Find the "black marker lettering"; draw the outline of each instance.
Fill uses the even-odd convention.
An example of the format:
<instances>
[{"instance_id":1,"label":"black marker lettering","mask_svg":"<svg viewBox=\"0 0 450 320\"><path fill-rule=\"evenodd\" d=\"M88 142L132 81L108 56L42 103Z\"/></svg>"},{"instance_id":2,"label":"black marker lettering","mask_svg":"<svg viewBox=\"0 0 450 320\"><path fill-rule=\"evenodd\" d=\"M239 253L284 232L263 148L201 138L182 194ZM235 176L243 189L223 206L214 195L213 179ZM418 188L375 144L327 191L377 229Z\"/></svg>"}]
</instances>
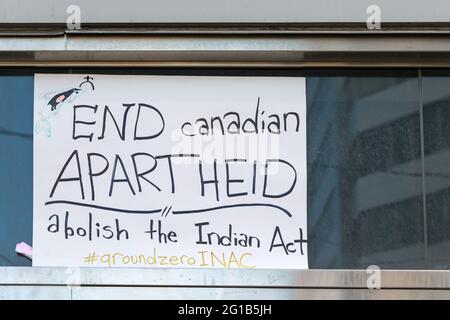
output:
<instances>
[{"instance_id":1,"label":"black marker lettering","mask_svg":"<svg viewBox=\"0 0 450 320\"><path fill-rule=\"evenodd\" d=\"M165 125L164 117L158 109L150 105L142 103L139 103L139 105L134 131L134 140L142 140L153 139L159 136L164 131ZM138 136L138 128L141 115L141 112L142 108L146 108L149 110L151 110L157 114L160 125L159 131L155 133L150 134L146 136Z\"/></svg>"},{"instance_id":2,"label":"black marker lettering","mask_svg":"<svg viewBox=\"0 0 450 320\"><path fill-rule=\"evenodd\" d=\"M82 179L80 162L77 150L74 150L67 160L58 176L58 177L52 189L49 197L52 198L56 189L57 185L61 182L64 182L79 181L81 194L83 201L85 198L84 189ZM74 177L66 178L61 178L64 173L67 167L72 160L74 158L75 158L77 166L78 172L78 176Z\"/></svg>"},{"instance_id":3,"label":"black marker lettering","mask_svg":"<svg viewBox=\"0 0 450 320\"><path fill-rule=\"evenodd\" d=\"M131 156L133 164L135 175L137 181L138 187L139 192L142 192L142 188L140 180L141 179L145 180L147 182L160 192L162 190L155 184L146 178L145 176L153 171L154 171L157 166L157 162L155 158L151 155L147 153L136 153ZM135 158L139 156L145 156L151 159L152 160L152 164L151 168L145 171L139 173L138 166Z\"/></svg>"},{"instance_id":4,"label":"black marker lettering","mask_svg":"<svg viewBox=\"0 0 450 320\"><path fill-rule=\"evenodd\" d=\"M106 157L98 153L89 153L87 154L88 164L88 172L90 180L91 192L91 197L92 201L95 201L95 190L94 186L93 177L102 175L106 172L109 166L109 163ZM105 165L103 169L98 172L93 173L92 166L92 157L96 157L101 158L105 161Z\"/></svg>"},{"instance_id":5,"label":"black marker lettering","mask_svg":"<svg viewBox=\"0 0 450 320\"><path fill-rule=\"evenodd\" d=\"M280 159L267 159L265 166L264 184L263 189L263 197L274 198L281 198L291 193L294 188L296 184L297 178L297 173L295 168L288 162L284 160ZM286 192L276 195L267 194L268 174L268 169L269 163L274 163L272 162L277 162L286 164L287 165L291 168L294 173L294 179L290 187Z\"/></svg>"},{"instance_id":6,"label":"black marker lettering","mask_svg":"<svg viewBox=\"0 0 450 320\"><path fill-rule=\"evenodd\" d=\"M106 120L107 114L109 114L111 119L112 119L121 140L125 140L126 130L126 126L128 113L131 107L132 107L136 104L134 103L130 104L123 104L123 107L125 107L125 110L123 116L122 125L120 129L119 126L115 118L106 104L105 106L103 115L103 119L102 134L97 138L100 140L104 139L105 135L106 125Z\"/></svg>"},{"instance_id":7,"label":"black marker lettering","mask_svg":"<svg viewBox=\"0 0 450 320\"><path fill-rule=\"evenodd\" d=\"M235 193L230 193L230 184L233 183L242 183L245 181L242 179L230 179L229 167L229 163L232 162L246 162L246 159L227 159L225 160L226 172L226 184L227 196L230 197L246 196L249 193L245 192Z\"/></svg>"},{"instance_id":8,"label":"black marker lettering","mask_svg":"<svg viewBox=\"0 0 450 320\"><path fill-rule=\"evenodd\" d=\"M213 166L214 170L214 179L210 180L204 180L203 175L203 169L202 161L199 161L199 169L201 188L201 195L205 197L205 185L207 184L211 184L211 183L215 185L216 199L218 201L219 201L219 197L218 182L219 184L217 173L217 162L215 158L214 160Z\"/></svg>"},{"instance_id":9,"label":"black marker lettering","mask_svg":"<svg viewBox=\"0 0 450 320\"><path fill-rule=\"evenodd\" d=\"M114 184L118 182L127 182L128 185L133 195L135 195L135 192L131 183L129 177L122 160L119 155L116 154L115 157L111 179L109 194L110 198L112 196L113 188ZM116 174L117 164L119 163L124 174L125 178L119 179L116 178Z\"/></svg>"},{"instance_id":10,"label":"black marker lettering","mask_svg":"<svg viewBox=\"0 0 450 320\"><path fill-rule=\"evenodd\" d=\"M92 109L94 114L96 113L98 106L98 105L93 106L87 105L74 105L73 108L73 124L72 139L75 140L82 138L86 138L87 139L91 142L93 137L93 132L88 135L77 135L76 132L76 124L93 125L97 122L95 121L85 121L77 120L76 114L78 109L83 108Z\"/></svg>"},{"instance_id":11,"label":"black marker lettering","mask_svg":"<svg viewBox=\"0 0 450 320\"><path fill-rule=\"evenodd\" d=\"M190 122L186 122L182 125L181 130L183 134L183 135L188 136L195 136L195 134L191 133L189 133L189 134L185 132L184 128L188 125L188 126L192 127L192 124Z\"/></svg>"}]
</instances>

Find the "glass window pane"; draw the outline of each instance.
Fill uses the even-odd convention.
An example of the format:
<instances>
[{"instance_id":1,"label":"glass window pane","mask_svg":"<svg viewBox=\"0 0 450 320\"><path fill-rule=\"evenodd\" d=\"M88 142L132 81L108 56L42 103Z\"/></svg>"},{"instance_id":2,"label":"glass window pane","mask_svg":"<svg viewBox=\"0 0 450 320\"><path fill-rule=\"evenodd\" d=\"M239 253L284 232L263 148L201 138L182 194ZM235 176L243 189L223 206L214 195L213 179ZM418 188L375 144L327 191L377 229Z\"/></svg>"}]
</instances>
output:
<instances>
[{"instance_id":1,"label":"glass window pane","mask_svg":"<svg viewBox=\"0 0 450 320\"><path fill-rule=\"evenodd\" d=\"M29 265L29 261L13 253L16 242L25 241L31 244L32 230L32 136L33 72L76 72L130 74L239 75L252 76L307 76L308 135L308 227L310 268L365 268L369 265L376 264L383 268L417 269L425 267L423 240L422 188L420 154L420 126L417 71L389 70L384 71L366 70L286 70L223 69L219 70L201 69L116 69L78 70L57 69L22 72L11 72L7 75L0 75L0 109L2 116L0 120L0 244L0 265Z\"/></svg>"},{"instance_id":2,"label":"glass window pane","mask_svg":"<svg viewBox=\"0 0 450 320\"><path fill-rule=\"evenodd\" d=\"M425 153L426 199L427 203L428 244L429 266L432 269L450 269L450 71L424 71L423 81L424 129Z\"/></svg>"},{"instance_id":3,"label":"glass window pane","mask_svg":"<svg viewBox=\"0 0 450 320\"><path fill-rule=\"evenodd\" d=\"M421 161L420 134L420 120L417 72L360 72L334 76L309 77L307 81L308 103L308 202L309 259L311 268L364 268L373 264L385 269L406 269L424 268Z\"/></svg>"},{"instance_id":4,"label":"glass window pane","mask_svg":"<svg viewBox=\"0 0 450 320\"><path fill-rule=\"evenodd\" d=\"M31 265L31 261L15 254L15 245L23 241L31 245L32 239L32 182L33 148L32 140L33 126L33 74L23 75L10 75L0 74L0 207L0 265Z\"/></svg>"}]
</instances>

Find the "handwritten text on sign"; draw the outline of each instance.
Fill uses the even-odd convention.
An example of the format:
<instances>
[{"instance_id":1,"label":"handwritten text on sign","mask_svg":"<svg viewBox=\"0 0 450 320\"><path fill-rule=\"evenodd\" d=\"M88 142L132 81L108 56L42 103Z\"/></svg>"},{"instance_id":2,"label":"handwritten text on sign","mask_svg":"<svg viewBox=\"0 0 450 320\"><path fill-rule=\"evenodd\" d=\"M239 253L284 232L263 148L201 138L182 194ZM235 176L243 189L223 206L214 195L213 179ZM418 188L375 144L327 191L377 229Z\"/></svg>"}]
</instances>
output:
<instances>
[{"instance_id":1,"label":"handwritten text on sign","mask_svg":"<svg viewBox=\"0 0 450 320\"><path fill-rule=\"evenodd\" d=\"M306 191L306 103L304 78L270 77L235 77L68 75L38 74L35 78L34 121L34 199L33 266L140 267L218 268L307 268Z\"/></svg>"}]
</instances>

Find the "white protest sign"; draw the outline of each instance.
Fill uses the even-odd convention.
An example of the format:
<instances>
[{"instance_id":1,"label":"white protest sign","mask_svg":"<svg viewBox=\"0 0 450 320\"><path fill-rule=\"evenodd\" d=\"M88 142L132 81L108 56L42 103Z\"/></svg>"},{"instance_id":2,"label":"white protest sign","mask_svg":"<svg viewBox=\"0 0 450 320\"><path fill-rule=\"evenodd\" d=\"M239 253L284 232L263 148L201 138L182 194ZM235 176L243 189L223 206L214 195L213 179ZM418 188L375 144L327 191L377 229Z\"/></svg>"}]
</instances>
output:
<instances>
[{"instance_id":1,"label":"white protest sign","mask_svg":"<svg viewBox=\"0 0 450 320\"><path fill-rule=\"evenodd\" d=\"M34 185L33 266L50 266L173 268L264 268L301 269L308 268L307 241L306 108L305 79L297 77L242 77L37 74L35 78L34 115Z\"/></svg>"}]
</instances>

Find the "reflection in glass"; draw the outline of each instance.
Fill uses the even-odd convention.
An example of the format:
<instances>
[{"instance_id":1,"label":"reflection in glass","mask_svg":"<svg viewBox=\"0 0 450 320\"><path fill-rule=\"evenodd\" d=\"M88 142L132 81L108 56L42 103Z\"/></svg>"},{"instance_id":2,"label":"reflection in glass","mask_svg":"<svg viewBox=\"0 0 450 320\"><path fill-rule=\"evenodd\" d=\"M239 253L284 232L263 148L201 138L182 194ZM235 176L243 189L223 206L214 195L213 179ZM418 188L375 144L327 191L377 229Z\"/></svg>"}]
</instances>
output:
<instances>
[{"instance_id":1,"label":"reflection in glass","mask_svg":"<svg viewBox=\"0 0 450 320\"><path fill-rule=\"evenodd\" d=\"M427 206L428 236L428 245L429 269L450 269L450 71L426 71L422 81L423 86L424 124L425 158L426 194Z\"/></svg>"},{"instance_id":2,"label":"reflection in glass","mask_svg":"<svg viewBox=\"0 0 450 320\"><path fill-rule=\"evenodd\" d=\"M24 241L31 245L32 237L32 175L33 153L32 135L33 121L33 75L20 76L0 75L0 187L0 265L31 265L30 261L23 257L19 256L15 253L15 244Z\"/></svg>"},{"instance_id":3,"label":"reflection in glass","mask_svg":"<svg viewBox=\"0 0 450 320\"><path fill-rule=\"evenodd\" d=\"M424 268L421 161L418 81L414 74L403 74L370 76L369 72L365 75L338 77L311 77L307 79L308 105L308 206L309 256L311 268L364 268L374 264L382 268Z\"/></svg>"},{"instance_id":4,"label":"reflection in glass","mask_svg":"<svg viewBox=\"0 0 450 320\"><path fill-rule=\"evenodd\" d=\"M162 70L128 69L90 70L89 73L157 74L275 76L307 76L308 183L308 231L310 268L364 268L375 263L382 268L417 269L425 267L421 166L420 118L417 70L406 71L398 70L250 70L238 69L208 70L166 69ZM0 265L30 265L29 261L14 254L14 247L17 242L25 241L31 244L32 232L32 144L33 70L0 75L0 209ZM449 96L444 89L450 86L450 80L441 84L424 78L425 128L428 201L427 203L430 251L437 267L446 267L450 257L449 178L441 178L449 173L448 164L449 138ZM48 72L69 72L70 70L59 69Z\"/></svg>"}]
</instances>

